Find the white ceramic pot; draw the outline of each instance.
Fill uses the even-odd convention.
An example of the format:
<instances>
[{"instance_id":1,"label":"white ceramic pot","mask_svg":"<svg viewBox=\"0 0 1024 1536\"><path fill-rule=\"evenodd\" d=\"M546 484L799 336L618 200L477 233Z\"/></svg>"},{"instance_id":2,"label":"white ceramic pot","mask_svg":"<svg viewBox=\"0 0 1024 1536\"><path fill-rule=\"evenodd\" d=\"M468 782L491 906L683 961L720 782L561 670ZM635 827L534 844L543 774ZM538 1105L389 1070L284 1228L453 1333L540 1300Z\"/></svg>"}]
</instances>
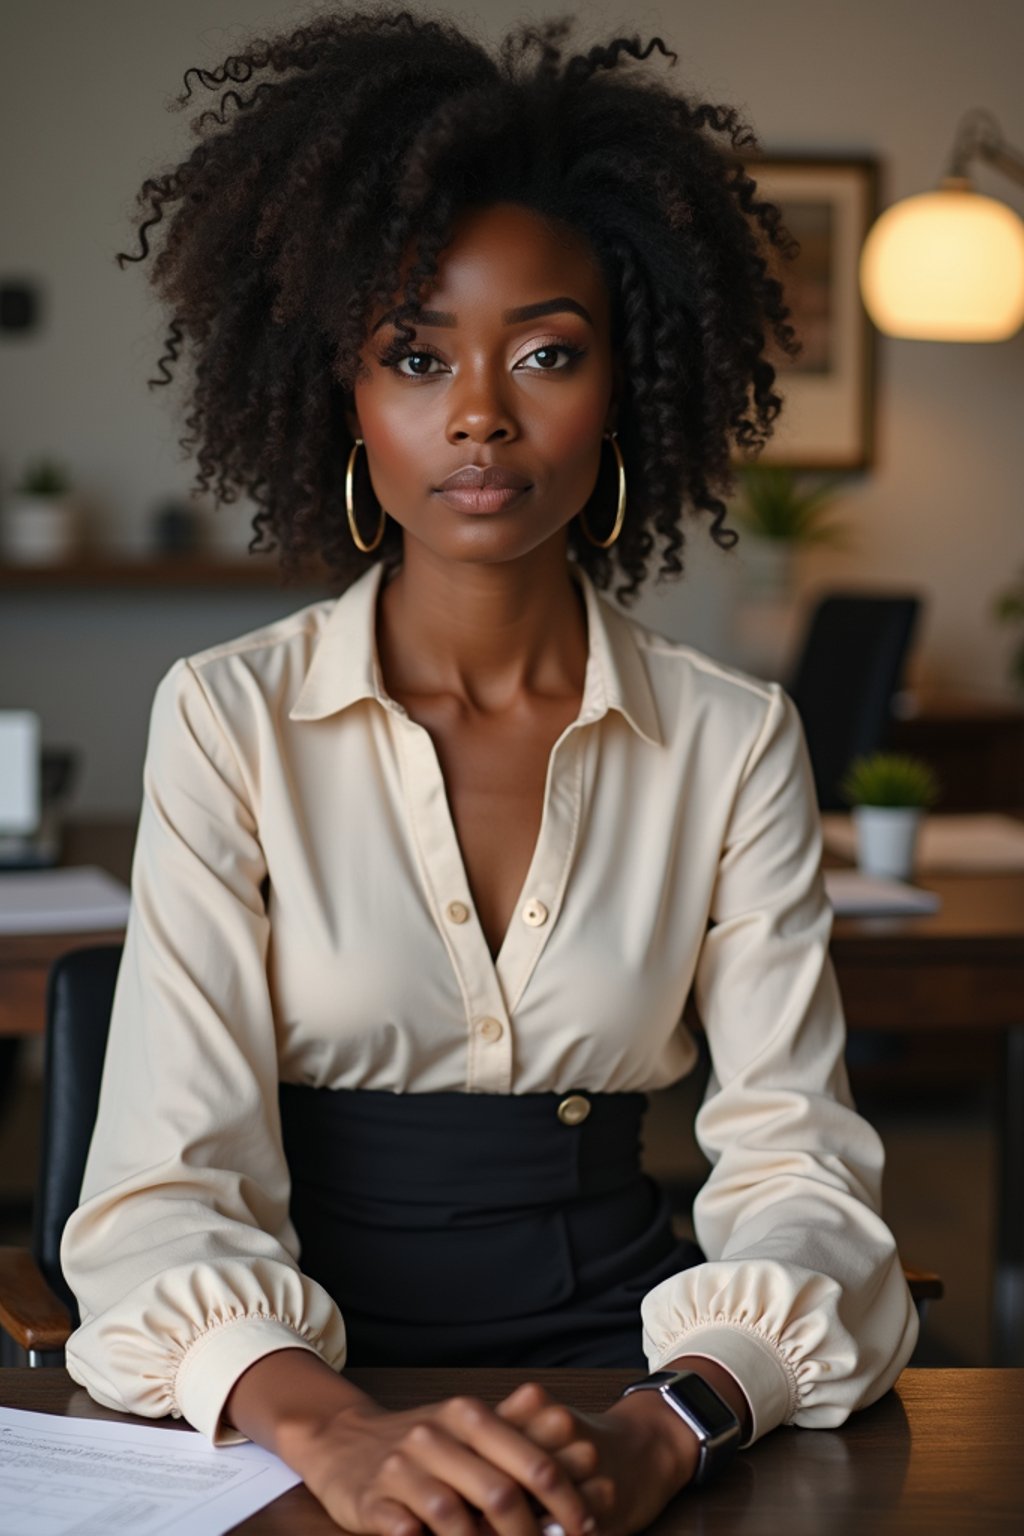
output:
<instances>
[{"instance_id":1,"label":"white ceramic pot","mask_svg":"<svg viewBox=\"0 0 1024 1536\"><path fill-rule=\"evenodd\" d=\"M75 557L80 547L80 513L77 499L72 495L35 495L23 493L11 499L3 508L0 523L3 557L10 563L27 565L58 564Z\"/></svg>"},{"instance_id":2,"label":"white ceramic pot","mask_svg":"<svg viewBox=\"0 0 1024 1536\"><path fill-rule=\"evenodd\" d=\"M859 866L862 872L879 877L906 880L912 878L917 839L924 812L920 807L891 807L857 806L853 810Z\"/></svg>"}]
</instances>

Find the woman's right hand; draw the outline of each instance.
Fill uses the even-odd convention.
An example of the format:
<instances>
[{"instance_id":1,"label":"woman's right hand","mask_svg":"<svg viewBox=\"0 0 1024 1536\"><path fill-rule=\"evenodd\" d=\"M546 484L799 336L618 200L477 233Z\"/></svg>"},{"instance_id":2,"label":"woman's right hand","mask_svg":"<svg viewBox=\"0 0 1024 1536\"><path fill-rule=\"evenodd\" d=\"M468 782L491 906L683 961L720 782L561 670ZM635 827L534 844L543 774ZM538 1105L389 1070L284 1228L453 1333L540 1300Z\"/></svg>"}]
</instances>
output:
<instances>
[{"instance_id":1,"label":"woman's right hand","mask_svg":"<svg viewBox=\"0 0 1024 1536\"><path fill-rule=\"evenodd\" d=\"M566 1408L560 1419L548 1403L543 1445L477 1398L462 1395L400 1412L389 1412L309 1348L287 1346L268 1353L247 1368L235 1382L224 1405L223 1422L276 1454L299 1474L333 1519L356 1536L423 1536L424 1527L438 1536L481 1536L489 1527L500 1536L538 1536L538 1509L560 1523L567 1536L589 1536L587 1518L609 1507L608 1479L594 1476L598 1454L591 1440L582 1437L574 1414Z\"/></svg>"},{"instance_id":2,"label":"woman's right hand","mask_svg":"<svg viewBox=\"0 0 1024 1536\"><path fill-rule=\"evenodd\" d=\"M588 1536L594 1529L593 1512L604 1489L587 1482L597 1465L593 1443L575 1439L571 1416L567 1415L565 1444L541 1448L476 1397L464 1395L394 1413L368 1399L337 1410L311 1426L307 1420L299 1438L280 1451L338 1525L360 1536L423 1536L424 1528L438 1536L479 1536L482 1517L498 1536L538 1536L539 1520L549 1513L564 1529L566 1536Z\"/></svg>"}]
</instances>

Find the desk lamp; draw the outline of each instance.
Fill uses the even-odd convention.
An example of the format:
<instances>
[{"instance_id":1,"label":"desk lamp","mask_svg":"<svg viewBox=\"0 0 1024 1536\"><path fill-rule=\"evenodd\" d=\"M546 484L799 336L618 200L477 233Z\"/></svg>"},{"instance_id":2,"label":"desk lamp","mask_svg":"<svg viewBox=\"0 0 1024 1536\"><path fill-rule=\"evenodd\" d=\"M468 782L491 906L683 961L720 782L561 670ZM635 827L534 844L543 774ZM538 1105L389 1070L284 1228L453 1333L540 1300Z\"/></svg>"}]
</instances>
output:
<instances>
[{"instance_id":1,"label":"desk lamp","mask_svg":"<svg viewBox=\"0 0 1024 1536\"><path fill-rule=\"evenodd\" d=\"M961 118L948 171L934 191L905 198L885 210L870 229L861 252L859 274L862 297L871 319L882 333L903 338L949 341L997 341L1012 337L1024 321L1024 221L1008 204L976 192L966 170L971 158L982 158L1024 186L1024 156L1006 145L994 116L977 108Z\"/></svg>"}]
</instances>

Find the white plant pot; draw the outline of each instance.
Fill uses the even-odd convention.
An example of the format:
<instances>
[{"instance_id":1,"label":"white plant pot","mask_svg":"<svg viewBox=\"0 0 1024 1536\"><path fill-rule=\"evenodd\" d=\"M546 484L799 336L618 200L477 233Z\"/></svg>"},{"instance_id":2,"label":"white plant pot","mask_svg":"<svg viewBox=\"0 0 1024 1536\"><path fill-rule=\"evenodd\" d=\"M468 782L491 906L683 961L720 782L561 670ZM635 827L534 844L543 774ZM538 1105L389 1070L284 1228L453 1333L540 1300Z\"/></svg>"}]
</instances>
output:
<instances>
[{"instance_id":1,"label":"white plant pot","mask_svg":"<svg viewBox=\"0 0 1024 1536\"><path fill-rule=\"evenodd\" d=\"M912 878L918 834L924 813L920 807L890 807L858 806L853 809L859 867L863 873L884 878L906 880Z\"/></svg>"},{"instance_id":2,"label":"white plant pot","mask_svg":"<svg viewBox=\"0 0 1024 1536\"><path fill-rule=\"evenodd\" d=\"M9 563L29 565L57 564L72 558L80 548L80 509L77 499L71 494L57 496L22 494L10 500L2 510L0 529L3 556Z\"/></svg>"}]
</instances>

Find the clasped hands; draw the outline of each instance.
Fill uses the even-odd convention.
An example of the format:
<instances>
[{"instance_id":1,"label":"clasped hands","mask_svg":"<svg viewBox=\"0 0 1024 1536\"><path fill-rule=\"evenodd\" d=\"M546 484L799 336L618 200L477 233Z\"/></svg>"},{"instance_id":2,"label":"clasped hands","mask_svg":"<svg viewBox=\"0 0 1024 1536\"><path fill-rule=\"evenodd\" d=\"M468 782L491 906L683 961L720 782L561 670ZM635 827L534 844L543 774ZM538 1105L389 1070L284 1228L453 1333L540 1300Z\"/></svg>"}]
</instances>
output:
<instances>
[{"instance_id":1,"label":"clasped hands","mask_svg":"<svg viewBox=\"0 0 1024 1536\"><path fill-rule=\"evenodd\" d=\"M534 1536L547 1517L557 1522L569 1536L631 1536L647 1527L694 1474L698 1453L696 1438L655 1394L634 1394L601 1413L584 1413L557 1400L540 1384L530 1380L492 1408L469 1395L397 1413L366 1403L340 1412L307 1449L301 1470L309 1488L342 1527L371 1536Z\"/></svg>"}]
</instances>

